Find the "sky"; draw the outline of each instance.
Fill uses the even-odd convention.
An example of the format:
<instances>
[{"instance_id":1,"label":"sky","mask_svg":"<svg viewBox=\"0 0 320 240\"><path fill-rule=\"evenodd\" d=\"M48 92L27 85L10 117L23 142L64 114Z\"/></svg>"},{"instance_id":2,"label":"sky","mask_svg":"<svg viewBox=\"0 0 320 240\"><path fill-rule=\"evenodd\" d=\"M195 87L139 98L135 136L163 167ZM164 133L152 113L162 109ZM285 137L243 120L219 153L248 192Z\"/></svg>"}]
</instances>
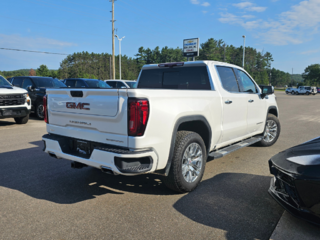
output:
<instances>
[{"instance_id":1,"label":"sky","mask_svg":"<svg viewBox=\"0 0 320 240\"><path fill-rule=\"evenodd\" d=\"M262 1L252 0L237 1L237 0L116 0L115 4L115 27L119 37L126 37L122 40L121 49L122 54L133 58L140 47L153 49L157 46L162 47L182 48L183 39L194 38L200 38L200 44L211 38L224 40L227 45L233 45L239 48L243 43L242 35L247 36L245 45L255 48L259 51L271 53L274 60L272 67L290 73L301 74L307 66L311 64L320 63L320 34L319 30L320 22L320 0L266 0ZM68 54L85 51L99 53L112 53L111 10L112 3L108 0L14 0L10 1L1 1L0 6L1 11L0 18L0 48L7 48ZM58 69L65 55L59 55L0 50L0 71L5 71L21 69L37 68L42 64L47 65L49 69ZM119 54L119 43L116 39L115 54Z\"/></svg>"}]
</instances>

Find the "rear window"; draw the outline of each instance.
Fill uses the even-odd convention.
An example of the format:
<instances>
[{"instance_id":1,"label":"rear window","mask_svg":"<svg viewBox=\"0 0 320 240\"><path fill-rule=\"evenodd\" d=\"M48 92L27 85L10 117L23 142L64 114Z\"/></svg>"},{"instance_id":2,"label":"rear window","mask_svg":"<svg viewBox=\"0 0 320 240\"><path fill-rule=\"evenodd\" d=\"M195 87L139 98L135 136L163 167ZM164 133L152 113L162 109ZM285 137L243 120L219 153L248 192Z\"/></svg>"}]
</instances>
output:
<instances>
[{"instance_id":1,"label":"rear window","mask_svg":"<svg viewBox=\"0 0 320 240\"><path fill-rule=\"evenodd\" d=\"M94 88L111 88L110 86L103 81L97 80L85 80L89 87Z\"/></svg>"},{"instance_id":2,"label":"rear window","mask_svg":"<svg viewBox=\"0 0 320 240\"><path fill-rule=\"evenodd\" d=\"M202 90L211 90L211 86L210 86L208 74L206 66L201 66L199 67L161 68L157 69L147 69L142 71L138 85L138 88L151 88L174 89Z\"/></svg>"},{"instance_id":3,"label":"rear window","mask_svg":"<svg viewBox=\"0 0 320 240\"><path fill-rule=\"evenodd\" d=\"M37 88L42 88L40 87L49 88L55 88L66 87L66 85L59 81L59 80L51 78L33 78L33 80L35 83Z\"/></svg>"}]
</instances>

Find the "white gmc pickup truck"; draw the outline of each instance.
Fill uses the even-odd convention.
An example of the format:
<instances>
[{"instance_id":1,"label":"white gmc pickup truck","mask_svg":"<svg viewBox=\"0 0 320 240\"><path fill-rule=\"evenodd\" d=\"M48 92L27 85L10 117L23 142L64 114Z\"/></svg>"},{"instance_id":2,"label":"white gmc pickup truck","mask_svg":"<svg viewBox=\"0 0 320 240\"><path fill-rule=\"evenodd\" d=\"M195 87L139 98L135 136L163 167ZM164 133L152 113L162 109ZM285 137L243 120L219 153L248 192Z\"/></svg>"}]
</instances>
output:
<instances>
[{"instance_id":1,"label":"white gmc pickup truck","mask_svg":"<svg viewBox=\"0 0 320 240\"><path fill-rule=\"evenodd\" d=\"M96 89L72 88L48 89L47 94L44 98L45 116L48 134L43 136L44 146L44 151L53 157L66 159L72 161L71 167L78 168L86 166L92 166L110 174L135 175L145 173L152 173L164 175L163 182L170 188L179 192L188 192L194 190L201 180L204 172L207 159L218 158L238 149L255 143L265 146L272 146L277 140L280 133L279 113L275 96L270 90L259 87L246 71L237 66L225 63L212 61L196 61L147 65L143 67L138 78L136 89Z\"/></svg>"}]
</instances>

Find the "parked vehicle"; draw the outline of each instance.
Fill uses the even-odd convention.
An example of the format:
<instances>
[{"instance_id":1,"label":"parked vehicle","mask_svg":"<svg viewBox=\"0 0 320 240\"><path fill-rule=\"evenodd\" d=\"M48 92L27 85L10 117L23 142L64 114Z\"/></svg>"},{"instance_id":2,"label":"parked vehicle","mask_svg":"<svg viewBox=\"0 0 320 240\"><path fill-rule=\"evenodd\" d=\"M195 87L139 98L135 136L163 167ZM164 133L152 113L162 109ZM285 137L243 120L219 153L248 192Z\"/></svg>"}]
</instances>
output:
<instances>
[{"instance_id":1,"label":"parked vehicle","mask_svg":"<svg viewBox=\"0 0 320 240\"><path fill-rule=\"evenodd\" d=\"M28 121L31 108L31 100L29 96L27 91L17 87L12 86L4 77L0 76L0 119L9 118L13 118L17 124L26 124Z\"/></svg>"},{"instance_id":2,"label":"parked vehicle","mask_svg":"<svg viewBox=\"0 0 320 240\"><path fill-rule=\"evenodd\" d=\"M292 94L294 90L294 88L290 87L289 87L285 90L286 94L292 93L290 94Z\"/></svg>"},{"instance_id":3,"label":"parked vehicle","mask_svg":"<svg viewBox=\"0 0 320 240\"><path fill-rule=\"evenodd\" d=\"M316 93L318 92L316 87L311 87L311 91L312 95L318 94Z\"/></svg>"},{"instance_id":4,"label":"parked vehicle","mask_svg":"<svg viewBox=\"0 0 320 240\"><path fill-rule=\"evenodd\" d=\"M207 158L218 158L243 147L256 143L266 147L274 144L278 139L280 131L279 113L274 93L267 93L269 89L261 89L245 70L235 65L212 61L196 61L186 62L147 65L143 66L137 84L137 89L78 89L74 88L56 89L49 89L44 99L45 113L48 134L44 135L43 139L45 144L44 151L53 157L67 159L72 161L71 167L78 168L86 166L92 166L110 174L118 174L132 176L144 173L156 173L164 176L163 181L169 188L179 192L188 192L194 190L202 179Z\"/></svg>"},{"instance_id":5,"label":"parked vehicle","mask_svg":"<svg viewBox=\"0 0 320 240\"><path fill-rule=\"evenodd\" d=\"M23 77L14 77L12 81L12 83L14 86L22 88L28 91L28 93L32 101L31 111L34 112L39 119L43 119L44 117L43 101L43 97L46 93L46 90L50 88L57 88L66 87L63 83L56 79L49 77L29 76L25 76Z\"/></svg>"},{"instance_id":6,"label":"parked vehicle","mask_svg":"<svg viewBox=\"0 0 320 240\"><path fill-rule=\"evenodd\" d=\"M70 79L66 79L62 82L68 87L75 88L111 88L110 86L103 81L101 80L94 79L76 78L68 78Z\"/></svg>"},{"instance_id":7,"label":"parked vehicle","mask_svg":"<svg viewBox=\"0 0 320 240\"><path fill-rule=\"evenodd\" d=\"M315 94L315 90L313 88L312 90L310 86L301 86L296 89L294 89L294 93L297 95L302 94L307 94L305 95L313 94L313 95Z\"/></svg>"},{"instance_id":8,"label":"parked vehicle","mask_svg":"<svg viewBox=\"0 0 320 240\"><path fill-rule=\"evenodd\" d=\"M274 176L271 181L271 184L269 190L270 195L284 208L289 212L295 216L318 225L320 225L320 163L320 137L309 141L281 152L270 159L269 162L270 171Z\"/></svg>"},{"instance_id":9,"label":"parked vehicle","mask_svg":"<svg viewBox=\"0 0 320 240\"><path fill-rule=\"evenodd\" d=\"M317 91L317 93L320 93L320 88L318 87L316 87Z\"/></svg>"},{"instance_id":10,"label":"parked vehicle","mask_svg":"<svg viewBox=\"0 0 320 240\"><path fill-rule=\"evenodd\" d=\"M137 84L137 82L136 81L128 80L105 80L105 82L113 88L136 88Z\"/></svg>"}]
</instances>

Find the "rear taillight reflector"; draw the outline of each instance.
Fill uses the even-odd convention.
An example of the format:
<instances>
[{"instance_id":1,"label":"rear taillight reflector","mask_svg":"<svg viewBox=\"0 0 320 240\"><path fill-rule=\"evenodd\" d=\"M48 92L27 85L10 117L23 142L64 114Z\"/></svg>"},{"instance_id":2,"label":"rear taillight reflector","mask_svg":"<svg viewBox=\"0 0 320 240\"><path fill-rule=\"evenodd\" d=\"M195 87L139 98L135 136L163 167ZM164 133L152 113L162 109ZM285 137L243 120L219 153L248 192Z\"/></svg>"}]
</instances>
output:
<instances>
[{"instance_id":1,"label":"rear taillight reflector","mask_svg":"<svg viewBox=\"0 0 320 240\"><path fill-rule=\"evenodd\" d=\"M148 100L144 99L129 98L128 101L128 135L131 136L143 136L145 131L148 120L149 112L149 104Z\"/></svg>"},{"instance_id":2,"label":"rear taillight reflector","mask_svg":"<svg viewBox=\"0 0 320 240\"><path fill-rule=\"evenodd\" d=\"M43 98L43 106L44 110L43 108L44 112L44 120L48 125L49 121L48 119L47 104L47 96L46 94Z\"/></svg>"}]
</instances>

